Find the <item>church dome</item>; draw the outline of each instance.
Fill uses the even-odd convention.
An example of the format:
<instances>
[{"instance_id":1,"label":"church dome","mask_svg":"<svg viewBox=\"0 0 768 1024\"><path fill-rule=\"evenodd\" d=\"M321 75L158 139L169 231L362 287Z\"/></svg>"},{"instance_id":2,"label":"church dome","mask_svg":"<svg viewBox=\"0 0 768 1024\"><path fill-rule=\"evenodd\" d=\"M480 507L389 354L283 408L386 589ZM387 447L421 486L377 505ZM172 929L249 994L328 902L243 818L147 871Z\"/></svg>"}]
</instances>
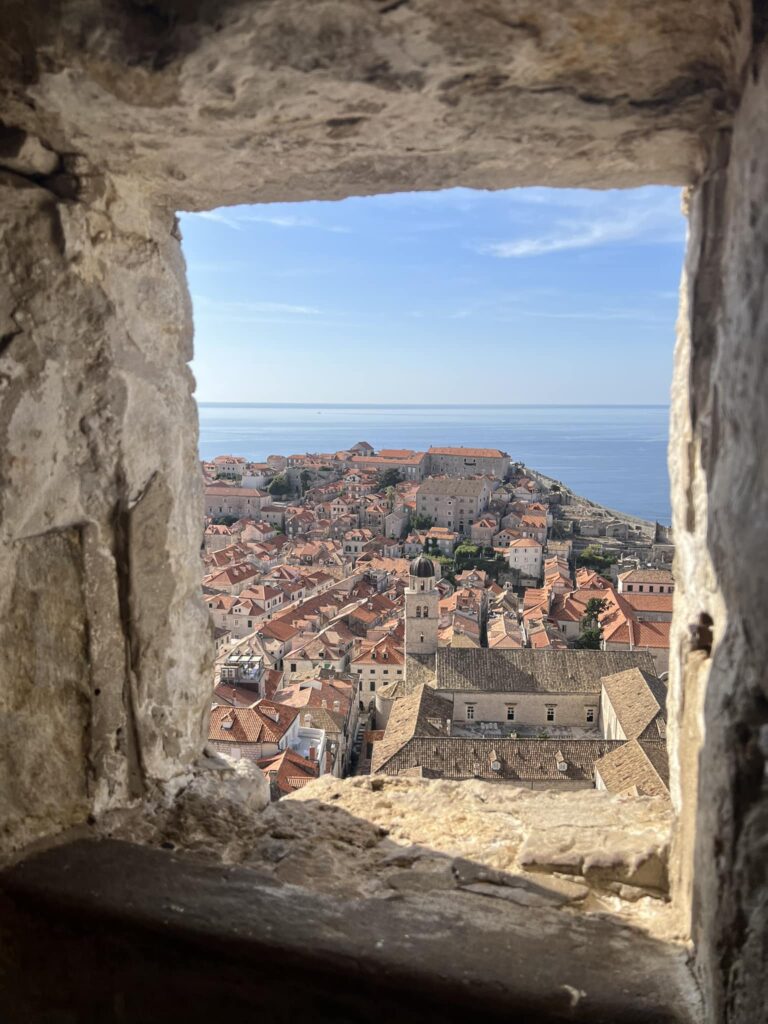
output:
<instances>
[{"instance_id":1,"label":"church dome","mask_svg":"<svg viewBox=\"0 0 768 1024\"><path fill-rule=\"evenodd\" d=\"M434 565L431 559L422 554L411 561L410 568L410 575L421 578L434 577L435 573Z\"/></svg>"}]
</instances>

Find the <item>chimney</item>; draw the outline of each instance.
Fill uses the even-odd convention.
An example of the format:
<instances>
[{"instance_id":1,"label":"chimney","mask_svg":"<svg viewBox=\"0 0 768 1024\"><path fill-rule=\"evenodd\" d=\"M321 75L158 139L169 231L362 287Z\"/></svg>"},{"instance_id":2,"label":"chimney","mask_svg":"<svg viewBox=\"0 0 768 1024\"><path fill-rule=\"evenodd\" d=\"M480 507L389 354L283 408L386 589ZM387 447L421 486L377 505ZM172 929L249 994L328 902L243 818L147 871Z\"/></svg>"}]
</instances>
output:
<instances>
[{"instance_id":1,"label":"chimney","mask_svg":"<svg viewBox=\"0 0 768 1024\"><path fill-rule=\"evenodd\" d=\"M317 750L315 746L310 746L308 754L309 759L313 761L317 761Z\"/></svg>"}]
</instances>

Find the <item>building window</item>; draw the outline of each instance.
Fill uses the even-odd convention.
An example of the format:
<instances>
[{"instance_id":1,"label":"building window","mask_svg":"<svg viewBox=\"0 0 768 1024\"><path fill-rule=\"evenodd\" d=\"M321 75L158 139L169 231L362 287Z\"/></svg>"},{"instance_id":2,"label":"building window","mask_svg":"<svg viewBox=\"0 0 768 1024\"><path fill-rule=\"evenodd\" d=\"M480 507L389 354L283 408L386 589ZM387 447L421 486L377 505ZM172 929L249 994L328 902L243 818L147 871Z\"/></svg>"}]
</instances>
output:
<instances>
[{"instance_id":1,"label":"building window","mask_svg":"<svg viewBox=\"0 0 768 1024\"><path fill-rule=\"evenodd\" d=\"M470 704L466 706L466 720L474 720L475 714L475 706Z\"/></svg>"},{"instance_id":2,"label":"building window","mask_svg":"<svg viewBox=\"0 0 768 1024\"><path fill-rule=\"evenodd\" d=\"M290 671L292 672L296 672L297 668L296 663L291 663L290 667Z\"/></svg>"},{"instance_id":3,"label":"building window","mask_svg":"<svg viewBox=\"0 0 768 1024\"><path fill-rule=\"evenodd\" d=\"M638 590L641 594L643 592L644 588L644 586L643 585L639 585Z\"/></svg>"},{"instance_id":4,"label":"building window","mask_svg":"<svg viewBox=\"0 0 768 1024\"><path fill-rule=\"evenodd\" d=\"M423 617L426 618L428 617L428 606L423 606Z\"/></svg>"},{"instance_id":5,"label":"building window","mask_svg":"<svg viewBox=\"0 0 768 1024\"><path fill-rule=\"evenodd\" d=\"M508 721L515 721L515 708L512 706L507 706L507 717L506 715Z\"/></svg>"},{"instance_id":6,"label":"building window","mask_svg":"<svg viewBox=\"0 0 768 1024\"><path fill-rule=\"evenodd\" d=\"M594 708L587 708L586 711L586 723L593 723L595 719L594 712Z\"/></svg>"},{"instance_id":7,"label":"building window","mask_svg":"<svg viewBox=\"0 0 768 1024\"><path fill-rule=\"evenodd\" d=\"M555 722L555 708L550 706L546 710L546 720L549 722Z\"/></svg>"},{"instance_id":8,"label":"building window","mask_svg":"<svg viewBox=\"0 0 768 1024\"><path fill-rule=\"evenodd\" d=\"M421 618L421 613L422 611L421 606L417 606L416 609L416 618Z\"/></svg>"},{"instance_id":9,"label":"building window","mask_svg":"<svg viewBox=\"0 0 768 1024\"><path fill-rule=\"evenodd\" d=\"M370 680L369 685L369 690L371 691L375 691L375 680Z\"/></svg>"},{"instance_id":10,"label":"building window","mask_svg":"<svg viewBox=\"0 0 768 1024\"><path fill-rule=\"evenodd\" d=\"M632 584L628 584L626 589L627 589L628 592L632 592L633 590L633 586Z\"/></svg>"}]
</instances>

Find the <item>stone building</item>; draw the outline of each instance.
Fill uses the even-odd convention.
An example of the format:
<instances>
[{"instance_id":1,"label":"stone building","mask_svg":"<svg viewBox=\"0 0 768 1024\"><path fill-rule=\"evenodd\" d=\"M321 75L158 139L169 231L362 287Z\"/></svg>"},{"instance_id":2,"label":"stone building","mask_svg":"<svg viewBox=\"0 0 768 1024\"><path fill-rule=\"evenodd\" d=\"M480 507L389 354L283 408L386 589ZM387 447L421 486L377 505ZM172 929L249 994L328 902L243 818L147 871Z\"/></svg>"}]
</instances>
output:
<instances>
[{"instance_id":1,"label":"stone building","mask_svg":"<svg viewBox=\"0 0 768 1024\"><path fill-rule=\"evenodd\" d=\"M258 518L258 514L265 501L263 493L250 488L239 487L231 485L218 485L212 484L205 487L204 497L205 501L204 506L205 515L215 517L225 515L229 516Z\"/></svg>"},{"instance_id":2,"label":"stone building","mask_svg":"<svg viewBox=\"0 0 768 1024\"><path fill-rule=\"evenodd\" d=\"M602 728L600 710L604 676L641 669L644 675L634 677L643 689L657 685L653 662L647 652L622 652L567 650L495 649L461 650L439 647L430 664L426 657L407 660L405 679L410 684L423 683L432 687L451 704L451 720L456 723L501 723L512 729L561 727L596 733ZM667 700L659 700L658 693L655 699L661 708Z\"/></svg>"},{"instance_id":3,"label":"stone building","mask_svg":"<svg viewBox=\"0 0 768 1024\"><path fill-rule=\"evenodd\" d=\"M488 506L492 489L487 479L458 479L447 477L436 477L425 480L419 487L416 498L416 510L419 515L429 516L435 526L464 534L469 534L473 523L477 521Z\"/></svg>"},{"instance_id":4,"label":"stone building","mask_svg":"<svg viewBox=\"0 0 768 1024\"><path fill-rule=\"evenodd\" d=\"M428 472L433 475L447 475L453 477L468 477L483 475L503 480L509 471L510 458L508 454L497 449L458 447L432 447L427 451L428 465Z\"/></svg>"},{"instance_id":5,"label":"stone building","mask_svg":"<svg viewBox=\"0 0 768 1024\"><path fill-rule=\"evenodd\" d=\"M672 594L674 590L674 578L671 571L663 569L633 569L619 574L617 580L617 589L620 594Z\"/></svg>"},{"instance_id":6,"label":"stone building","mask_svg":"<svg viewBox=\"0 0 768 1024\"><path fill-rule=\"evenodd\" d=\"M763 4L751 0L539 3L513 1L414 0L327 0L50 4L3 4L0 284L0 684L3 696L1 760L3 1011L5 1021L166 1019L188 1007L187 1019L275 1012L298 1019L309 1004L321 1024L344 1012L359 1019L492 1020L753 1024L765 1011L765 749L768 484L764 448L768 429L765 279L768 247L768 58ZM193 324L175 211L460 186L483 188L682 185L689 238L677 328L669 452L676 556L668 706L671 812L652 799L620 800L608 793L524 793L474 780L460 783L405 777L316 781L269 809L267 781L205 754L212 643L199 586L201 484L191 375ZM288 958L302 965L302 985L264 989ZM371 890L398 893L397 900L370 899ZM575 814L594 828L569 828ZM501 831L508 860L496 859Z\"/></svg>"},{"instance_id":7,"label":"stone building","mask_svg":"<svg viewBox=\"0 0 768 1024\"><path fill-rule=\"evenodd\" d=\"M431 656L436 652L438 644L439 610L440 594L436 586L435 566L431 559L424 555L419 555L411 562L409 570L409 582L405 594L405 654Z\"/></svg>"},{"instance_id":8,"label":"stone building","mask_svg":"<svg viewBox=\"0 0 768 1024\"><path fill-rule=\"evenodd\" d=\"M383 736L373 747L371 771L375 774L437 779L481 779L488 782L510 784L520 788L567 791L600 788L623 794L665 796L669 793L665 743L657 738L633 739L630 743L598 737L543 739L509 735L465 737L457 734L451 723L451 702L440 692L420 683L411 693L395 701L390 711Z\"/></svg>"}]
</instances>

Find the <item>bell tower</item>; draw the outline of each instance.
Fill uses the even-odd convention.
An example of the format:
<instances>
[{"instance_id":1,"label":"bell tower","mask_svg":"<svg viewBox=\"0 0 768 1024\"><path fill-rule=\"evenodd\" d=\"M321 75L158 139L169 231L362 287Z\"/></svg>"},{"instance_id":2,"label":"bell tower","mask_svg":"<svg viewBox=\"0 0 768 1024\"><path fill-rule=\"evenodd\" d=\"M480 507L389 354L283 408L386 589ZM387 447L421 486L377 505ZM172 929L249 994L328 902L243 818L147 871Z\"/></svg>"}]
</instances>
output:
<instances>
[{"instance_id":1,"label":"bell tower","mask_svg":"<svg viewBox=\"0 0 768 1024\"><path fill-rule=\"evenodd\" d=\"M432 560L423 554L411 561L409 577L409 585L405 593L405 656L418 654L435 655L438 646L439 592L436 587L435 569Z\"/></svg>"}]
</instances>

